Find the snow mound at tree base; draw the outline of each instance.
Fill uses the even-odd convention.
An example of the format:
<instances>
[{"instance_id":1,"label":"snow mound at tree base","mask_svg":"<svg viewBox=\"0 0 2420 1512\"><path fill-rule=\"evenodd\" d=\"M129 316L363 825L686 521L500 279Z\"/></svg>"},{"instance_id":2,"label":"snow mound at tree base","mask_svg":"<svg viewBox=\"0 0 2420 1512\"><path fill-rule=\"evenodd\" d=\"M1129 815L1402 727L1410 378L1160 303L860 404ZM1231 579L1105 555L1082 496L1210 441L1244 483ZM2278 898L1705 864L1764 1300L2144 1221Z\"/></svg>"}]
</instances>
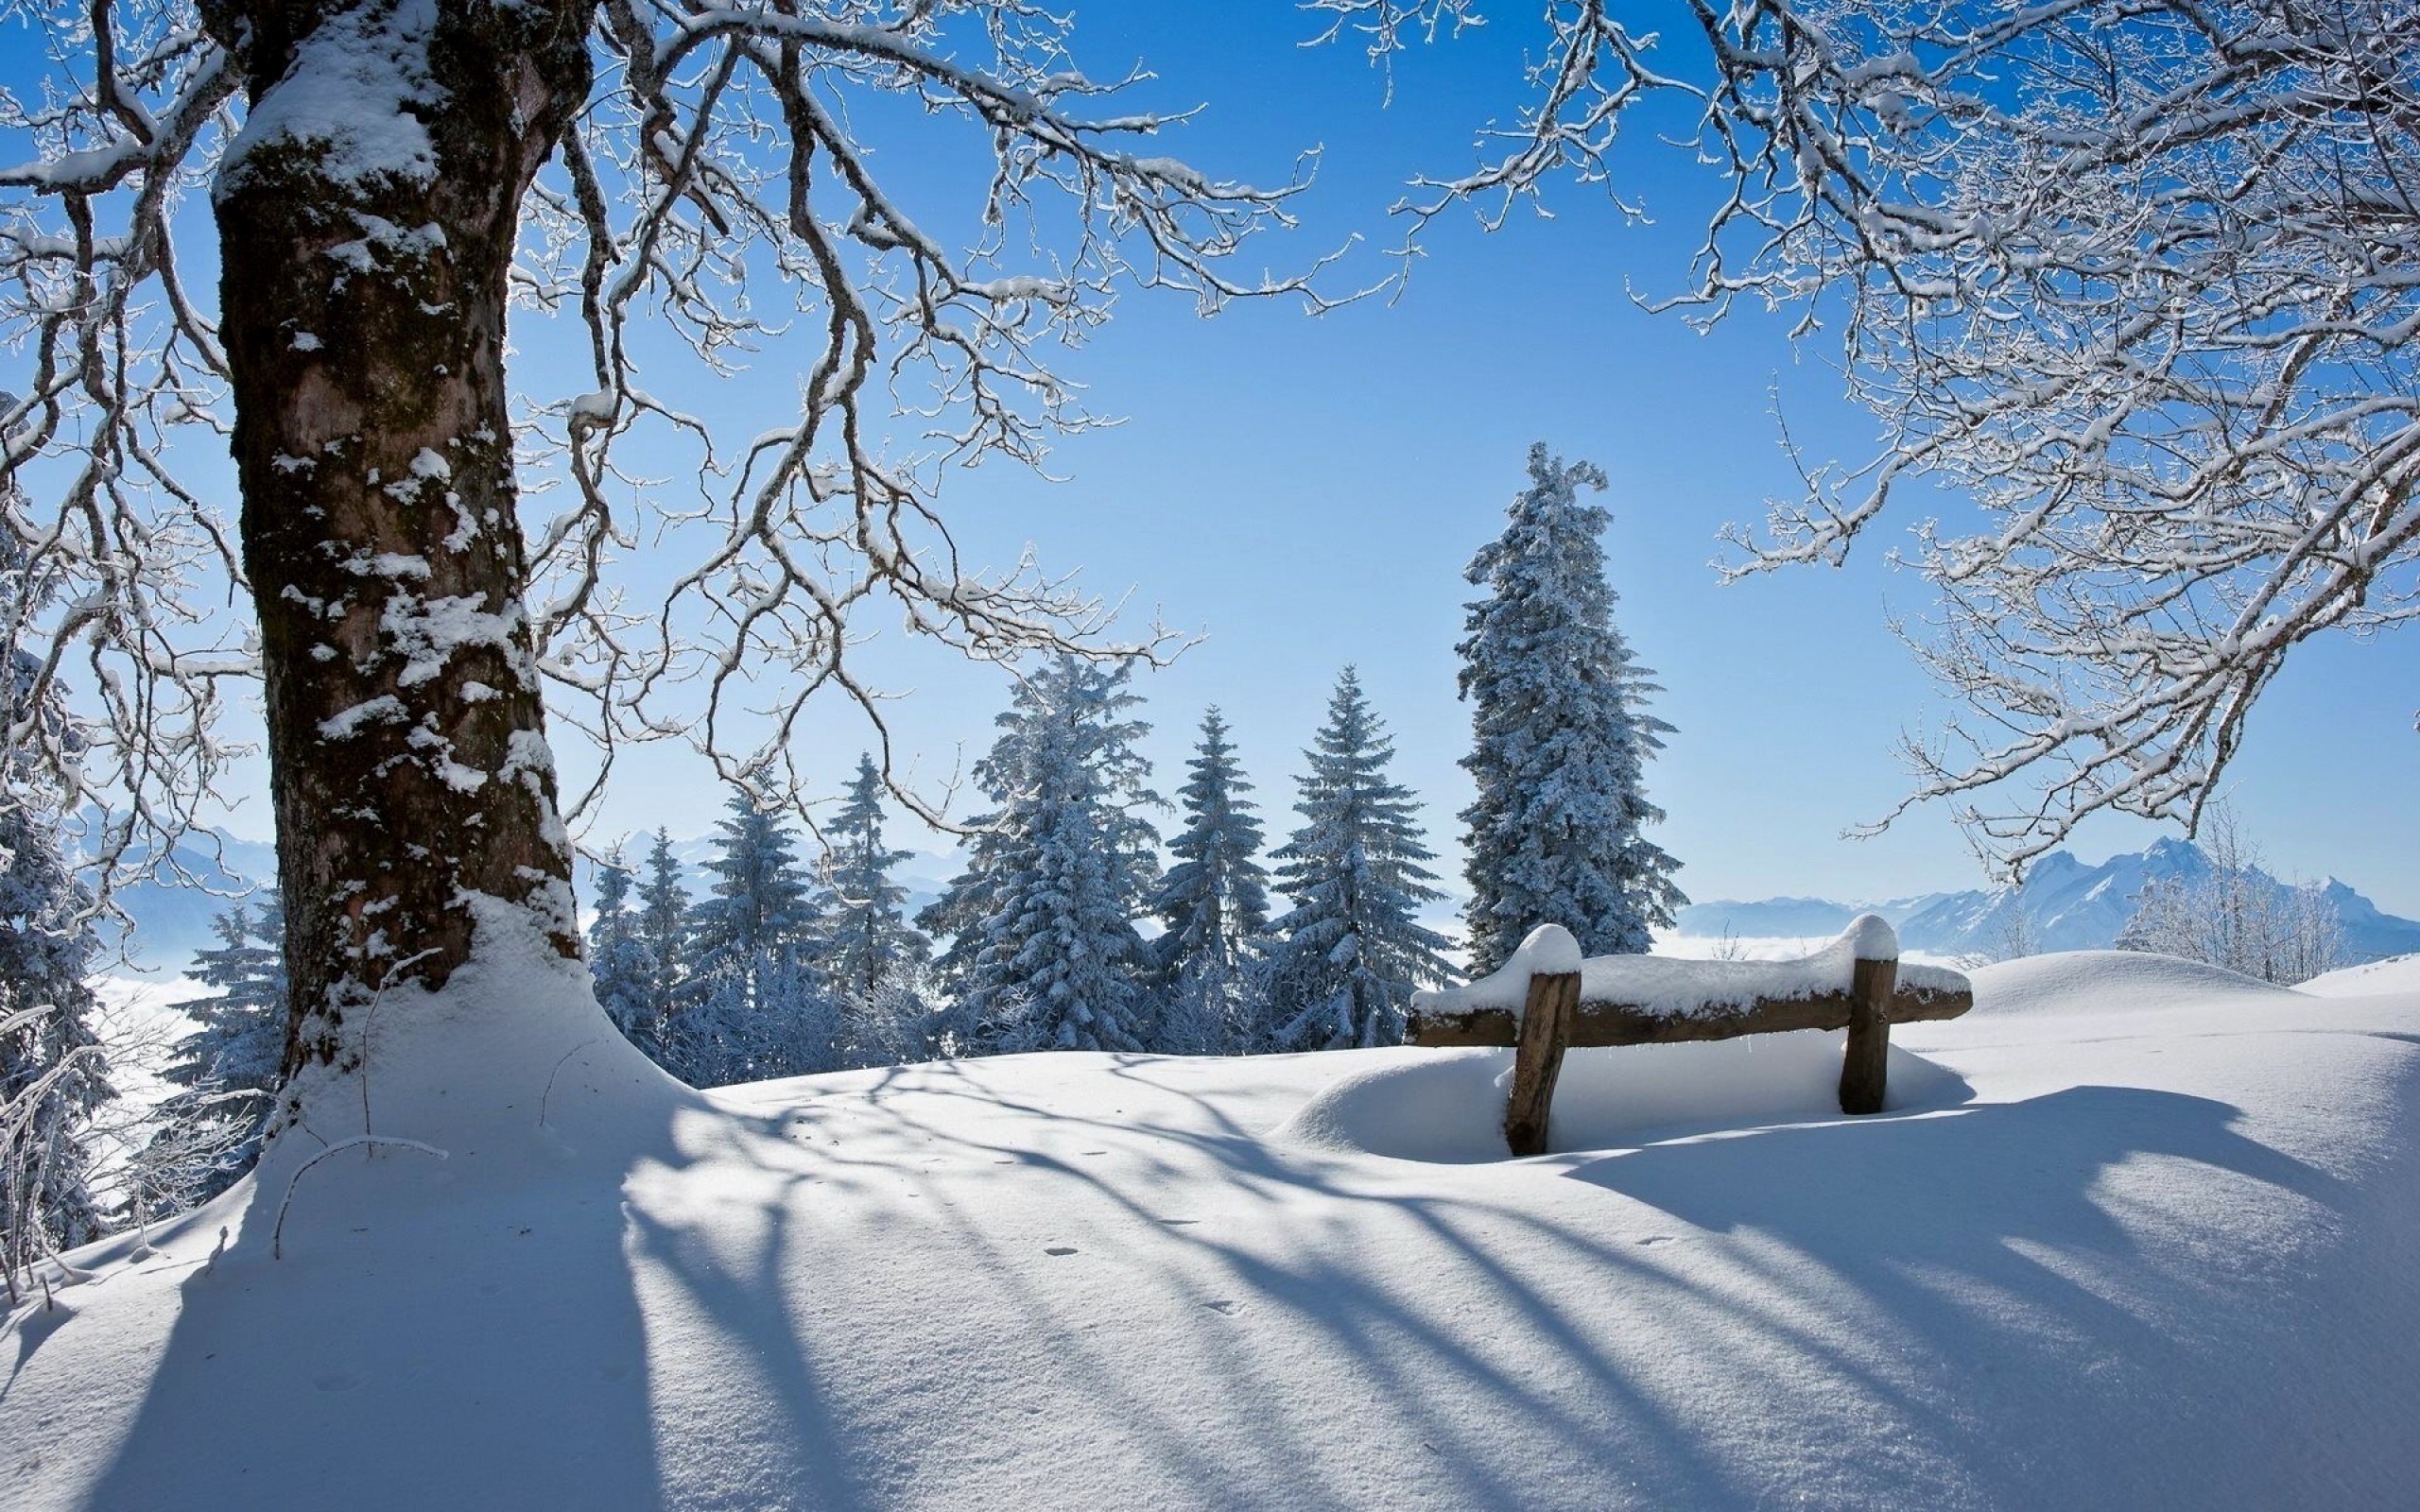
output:
<instances>
[{"instance_id":1,"label":"snow mound at tree base","mask_svg":"<svg viewBox=\"0 0 2420 1512\"><path fill-rule=\"evenodd\" d=\"M1564 1057L1551 1108L1547 1148L1554 1153L1627 1147L1686 1131L1746 1127L1840 1117L1838 1090L1844 1036L1841 1032L1804 1031L1720 1041L1571 1050ZM1509 1160L1503 1126L1512 1065L1510 1049L1427 1050L1345 1076L1318 1093L1271 1136L1282 1142L1414 1160L1458 1163ZM1970 1095L1964 1082L1940 1066L1893 1046L1888 1067L1890 1112L1951 1107Z\"/></svg>"},{"instance_id":2,"label":"snow mound at tree base","mask_svg":"<svg viewBox=\"0 0 2420 1512\"><path fill-rule=\"evenodd\" d=\"M458 1161L348 1150L302 1177L281 1261L251 1244L211 1258L220 1222L262 1223L274 1193L255 1185L154 1238L155 1254L84 1251L95 1278L61 1294L72 1314L0 1327L0 1508L53 1509L706 1509L1043 1507L2316 1507L2407 1505L2420 1469L2411 1340L2420 1335L2420 993L2332 1000L2211 983L2162 998L2170 1012L2110 1012L2138 966L2074 957L2015 973L2024 1009L1975 1014L1893 1032L1902 1049L1963 1082L1915 1111L1858 1119L1730 1108L1730 1125L1518 1161L1429 1164L1270 1137L1349 1077L1474 1058L1412 1049L1232 1059L1052 1054L796 1079L648 1108L596 1091L585 1123L567 1112L457 1122ZM1802 1097L1828 1094L1831 1050L1757 1042L1757 1069L1804 1057Z\"/></svg>"}]
</instances>

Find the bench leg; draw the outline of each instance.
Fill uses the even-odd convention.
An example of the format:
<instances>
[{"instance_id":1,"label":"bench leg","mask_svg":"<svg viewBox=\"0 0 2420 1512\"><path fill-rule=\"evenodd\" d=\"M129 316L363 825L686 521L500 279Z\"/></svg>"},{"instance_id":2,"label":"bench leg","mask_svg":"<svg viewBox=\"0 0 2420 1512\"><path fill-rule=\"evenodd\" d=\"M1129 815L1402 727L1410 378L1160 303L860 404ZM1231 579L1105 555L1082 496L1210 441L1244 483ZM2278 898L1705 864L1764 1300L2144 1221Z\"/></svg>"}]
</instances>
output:
<instances>
[{"instance_id":1,"label":"bench leg","mask_svg":"<svg viewBox=\"0 0 2420 1512\"><path fill-rule=\"evenodd\" d=\"M1582 977L1576 972L1533 974L1530 979L1523 1016L1516 1040L1513 1078L1505 1123L1506 1141L1513 1157L1524 1157L1546 1152L1550 1103L1577 1009Z\"/></svg>"},{"instance_id":2,"label":"bench leg","mask_svg":"<svg viewBox=\"0 0 2420 1512\"><path fill-rule=\"evenodd\" d=\"M1844 1114L1862 1115L1881 1111L1886 1091L1889 1029L1888 1005L1895 987L1895 960L1856 960L1851 989L1851 1007L1839 1095L1841 1108Z\"/></svg>"}]
</instances>

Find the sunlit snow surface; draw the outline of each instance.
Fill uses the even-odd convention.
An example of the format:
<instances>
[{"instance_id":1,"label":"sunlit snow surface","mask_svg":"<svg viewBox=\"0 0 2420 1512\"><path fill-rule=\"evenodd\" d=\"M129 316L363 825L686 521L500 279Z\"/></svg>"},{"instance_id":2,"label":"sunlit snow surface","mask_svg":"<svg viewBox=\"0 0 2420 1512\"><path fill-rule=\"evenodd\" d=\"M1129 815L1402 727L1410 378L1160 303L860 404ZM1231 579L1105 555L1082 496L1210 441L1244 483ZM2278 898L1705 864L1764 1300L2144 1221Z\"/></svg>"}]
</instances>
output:
<instances>
[{"instance_id":1,"label":"sunlit snow surface","mask_svg":"<svg viewBox=\"0 0 2420 1512\"><path fill-rule=\"evenodd\" d=\"M242 1187L134 1263L106 1259L58 1314L0 1335L0 1505L13 1508L1070 1506L2330 1506L2407 1504L2420 1478L2420 1290L2409 1282L2420 1241L2420 981L2353 998L2297 995L2151 956L2049 956L1978 971L1972 1014L1896 1031L1891 1113L1852 1121L1833 1112L1828 1036L1573 1053L1556 1108L1555 1155L1488 1160L1495 1053L1404 1049L1236 1061L1057 1055L820 1077L690 1099L598 1050L498 1116L463 1121L448 1160L346 1151L302 1176L278 1261L262 1242L282 1191ZM233 1249L205 1265L220 1225L242 1226Z\"/></svg>"}]
</instances>

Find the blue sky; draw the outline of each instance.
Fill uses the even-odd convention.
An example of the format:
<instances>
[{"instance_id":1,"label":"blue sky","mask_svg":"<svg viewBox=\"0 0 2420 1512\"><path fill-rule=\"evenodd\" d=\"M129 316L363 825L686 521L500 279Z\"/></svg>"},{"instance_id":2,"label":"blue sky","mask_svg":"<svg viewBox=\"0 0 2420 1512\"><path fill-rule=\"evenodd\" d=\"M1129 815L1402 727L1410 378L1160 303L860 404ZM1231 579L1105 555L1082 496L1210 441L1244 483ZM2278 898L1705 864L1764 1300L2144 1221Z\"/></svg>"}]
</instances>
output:
<instances>
[{"instance_id":1,"label":"blue sky","mask_svg":"<svg viewBox=\"0 0 2420 1512\"><path fill-rule=\"evenodd\" d=\"M1708 336L1630 301L1681 285L1706 183L1682 154L1642 140L1622 185L1658 216L1655 226L1626 226L1596 192L1568 187L1492 235L1460 216L1442 225L1401 296L1307 319L1290 305L1238 306L1204 321L1181 299L1136 296L1068 368L1124 425L1066 440L1053 457L1054 484L996 464L948 479L944 502L978 558L1004 563L1029 541L1049 568L1081 568L1091 588L1206 637L1169 669L1142 678L1163 785L1172 789L1201 707L1222 705L1266 806L1281 812L1339 665L1356 662L1400 746L1398 775L1426 801L1436 845L1452 869L1468 714L1453 695L1465 561L1498 526L1531 440L1599 462L1612 477L1609 555L1627 634L1668 688L1656 709L1680 729L1651 776L1685 887L1698 899L1795 893L1868 897L1972 884L1979 868L1945 813L1921 810L1878 840L1843 841L1841 830L1886 811L1905 782L1893 745L1946 711L1883 622L1929 604L1922 579L1888 569L1879 536L1844 571L1802 571L1720 589L1708 566L1723 522L1754 519L1794 481L1771 410L1778 390L1796 437L1816 454L1858 455L1873 422L1841 402L1821 342L1793 354L1778 319L1747 312ZM1358 232L1373 249L1393 234L1382 212L1408 175L1466 165L1471 127L1511 107L1523 33L1512 25L1407 59L1388 108L1378 77L1350 49L1300 50L1305 21L1282 3L1216 8L1103 5L1080 12L1081 62L1099 77L1140 56L1161 75L1143 98L1210 108L1168 146L1208 170L1270 180L1313 143L1325 153L1302 232L1261 252L1284 268ZM2250 829L2282 874L2341 873L2391 908L2420 913L2420 875L2408 793L2420 767L2411 713L2420 683L2420 640L2311 645L2269 695L2229 788ZM898 719L929 775L981 754L1001 693L998 674L876 645L869 652L915 691ZM600 827L700 827L714 800L669 753L633 765ZM2129 820L2089 824L2075 842L2089 859L2161 833ZM861 733L836 710L827 767L840 775ZM905 182L938 205L952 186L904 163ZM1387 270L1374 254L1347 263L1345 279Z\"/></svg>"},{"instance_id":2,"label":"blue sky","mask_svg":"<svg viewBox=\"0 0 2420 1512\"><path fill-rule=\"evenodd\" d=\"M1745 311L1709 336L1635 308L1629 296L1680 288L1709 182L1685 157L1640 134L1618 170L1658 223L1626 226L1597 191L1565 186L1493 235L1450 216L1399 294L1308 319L1292 304L1240 305L1204 321L1183 298L1135 294L1065 369L1121 426L1066 439L1051 460L1056 483L998 462L947 477L942 503L974 558L1005 565L1029 543L1043 561L1203 640L1169 669L1140 678L1162 787L1173 790L1202 707L1223 706L1277 836L1289 828L1293 776L1340 664L1355 662L1401 749L1396 774L1426 800L1442 869L1455 872L1468 713L1453 696L1466 560L1498 527L1531 440L1598 463L1612 476L1609 558L1626 633L1667 687L1655 709L1680 730L1651 772L1651 797L1671 814L1660 837L1697 899L1793 893L1868 897L1973 884L1979 869L1945 813L1917 812L1879 840L1842 841L1841 830L1884 812L1903 787L1893 742L1945 712L1884 623L1886 610L1921 613L1931 598L1922 579L1886 568L1882 550L1918 517L1911 499L1844 571L1803 571L1720 589L1708 565L1723 523L1753 520L1794 481L1771 410L1778 390L1797 438L1817 455L1862 454L1874 423L1840 401L1822 340L1794 354L1776 318ZM1472 128L1514 107L1530 8L1508 8L1495 27L1404 58L1387 106L1380 77L1351 46L1301 49L1315 25L1282 0L1204 7L1117 0L1079 11L1079 61L1097 77L1141 59L1160 75L1135 104L1209 109L1162 146L1216 174L1279 180L1302 147L1325 149L1301 231L1253 254L1288 270L1358 234L1338 286L1387 274L1388 206L1409 175L1465 167ZM2338 873L2395 911L2420 915L2420 850L2410 797L2420 775L2420 636L2309 645L2270 692L2229 784L2238 811L2281 874ZM1004 677L892 638L863 652L902 700L894 723L928 784L983 752ZM660 824L702 833L721 803L693 757L661 747L627 760L592 839ZM882 160L894 192L938 227L964 208L971 138L941 148L919 121ZM682 396L740 435L778 421L804 351L772 348L745 381ZM546 331L523 327L516 379L558 397L590 387ZM867 734L854 713L835 703L806 754L838 786ZM2086 826L2075 844L2088 858L2148 842L2153 828L2109 820ZM264 831L266 805L249 804L233 828Z\"/></svg>"}]
</instances>

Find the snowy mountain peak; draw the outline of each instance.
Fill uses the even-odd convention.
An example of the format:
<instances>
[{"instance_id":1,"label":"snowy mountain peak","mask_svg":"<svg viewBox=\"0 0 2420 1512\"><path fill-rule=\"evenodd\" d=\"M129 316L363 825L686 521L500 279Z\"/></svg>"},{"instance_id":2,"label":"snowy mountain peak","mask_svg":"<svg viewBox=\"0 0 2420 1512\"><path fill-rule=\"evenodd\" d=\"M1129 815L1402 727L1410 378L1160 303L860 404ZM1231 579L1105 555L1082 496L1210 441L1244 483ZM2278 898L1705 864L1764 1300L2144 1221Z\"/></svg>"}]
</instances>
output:
<instances>
[{"instance_id":1,"label":"snowy mountain peak","mask_svg":"<svg viewBox=\"0 0 2420 1512\"><path fill-rule=\"evenodd\" d=\"M1692 936L1814 936L1834 934L1858 913L1871 910L1893 921L1908 950L1944 955L2002 955L2018 936L2030 952L2109 949L2135 912L2146 886L2158 880L2203 877L2215 869L2207 854L2190 841L2163 837L2139 851L2116 854L2098 865L2087 865L2068 850L2052 851L2035 863L2021 887L2000 886L1931 894L1878 905L1799 897L1700 904L1681 912L1679 931ZM2420 922L2384 913L2354 888L2331 876L2321 890L2342 927L2351 957L2360 962L2420 950Z\"/></svg>"}]
</instances>

